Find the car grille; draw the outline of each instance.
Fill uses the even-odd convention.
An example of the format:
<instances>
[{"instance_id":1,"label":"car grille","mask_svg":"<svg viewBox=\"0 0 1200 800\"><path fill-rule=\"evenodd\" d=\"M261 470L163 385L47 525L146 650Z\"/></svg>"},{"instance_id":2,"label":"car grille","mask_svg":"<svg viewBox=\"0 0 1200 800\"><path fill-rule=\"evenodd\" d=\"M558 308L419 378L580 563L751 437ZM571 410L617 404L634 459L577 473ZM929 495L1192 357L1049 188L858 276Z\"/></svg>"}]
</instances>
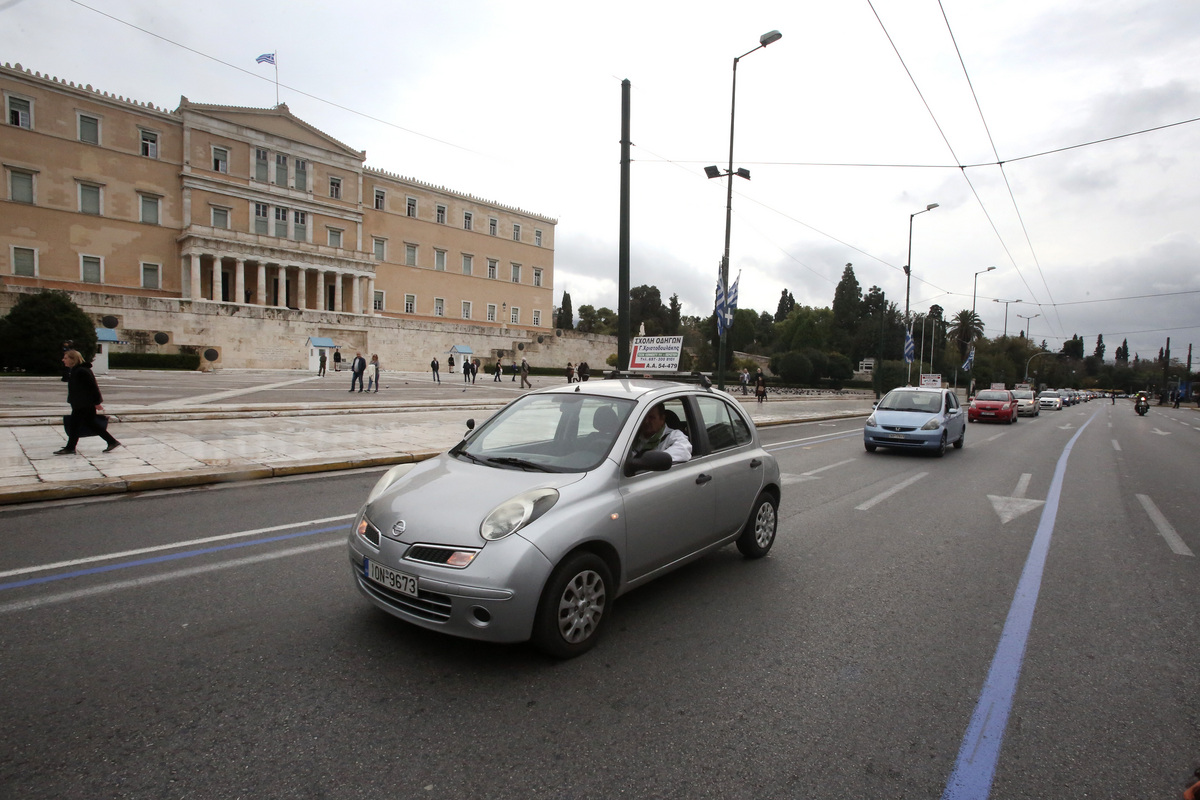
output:
<instances>
[{"instance_id":1,"label":"car grille","mask_svg":"<svg viewBox=\"0 0 1200 800\"><path fill-rule=\"evenodd\" d=\"M404 556L406 560L414 561L442 566L447 566L447 561L456 553L469 552L478 552L478 548L449 547L421 544L411 546Z\"/></svg>"},{"instance_id":2,"label":"car grille","mask_svg":"<svg viewBox=\"0 0 1200 800\"><path fill-rule=\"evenodd\" d=\"M448 595L422 590L414 597L393 591L359 575L358 580L361 587L370 595L393 607L423 619L438 622L445 622L449 620L451 611L451 600Z\"/></svg>"},{"instance_id":3,"label":"car grille","mask_svg":"<svg viewBox=\"0 0 1200 800\"><path fill-rule=\"evenodd\" d=\"M882 425L881 428L888 431L897 432L911 432L918 429L914 426L896 426Z\"/></svg>"},{"instance_id":4,"label":"car grille","mask_svg":"<svg viewBox=\"0 0 1200 800\"><path fill-rule=\"evenodd\" d=\"M919 440L908 439L897 436L877 435L874 438L876 442L899 446L921 447L924 443Z\"/></svg>"}]
</instances>

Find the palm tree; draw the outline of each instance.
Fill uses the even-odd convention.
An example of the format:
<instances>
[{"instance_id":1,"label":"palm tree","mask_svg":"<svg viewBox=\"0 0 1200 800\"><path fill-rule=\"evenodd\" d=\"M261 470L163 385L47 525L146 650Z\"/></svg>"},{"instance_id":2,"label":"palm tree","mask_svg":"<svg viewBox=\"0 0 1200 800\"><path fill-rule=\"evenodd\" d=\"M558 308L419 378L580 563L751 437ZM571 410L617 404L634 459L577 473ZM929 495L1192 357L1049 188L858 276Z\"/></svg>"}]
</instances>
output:
<instances>
[{"instance_id":1,"label":"palm tree","mask_svg":"<svg viewBox=\"0 0 1200 800\"><path fill-rule=\"evenodd\" d=\"M968 309L964 309L956 314L953 319L953 326L951 330L951 334L958 346L960 357L965 359L969 344L975 339L983 336L984 329L981 319L976 313Z\"/></svg>"}]
</instances>

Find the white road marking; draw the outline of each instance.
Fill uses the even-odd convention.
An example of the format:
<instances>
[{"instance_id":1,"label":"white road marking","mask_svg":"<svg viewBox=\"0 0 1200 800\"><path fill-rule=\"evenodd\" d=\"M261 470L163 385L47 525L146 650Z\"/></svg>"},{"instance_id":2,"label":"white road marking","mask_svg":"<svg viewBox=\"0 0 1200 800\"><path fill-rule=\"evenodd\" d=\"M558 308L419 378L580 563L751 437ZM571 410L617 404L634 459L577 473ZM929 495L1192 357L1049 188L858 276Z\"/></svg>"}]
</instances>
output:
<instances>
[{"instance_id":1,"label":"white road marking","mask_svg":"<svg viewBox=\"0 0 1200 800\"><path fill-rule=\"evenodd\" d=\"M1118 441L1114 439L1110 441L1115 451L1121 451L1122 449Z\"/></svg>"},{"instance_id":2,"label":"white road marking","mask_svg":"<svg viewBox=\"0 0 1200 800\"><path fill-rule=\"evenodd\" d=\"M355 514L310 520L214 536L143 548L42 565L22 568L0 572L0 578L70 567L173 549L188 547L267 533L294 528L318 525L352 519Z\"/></svg>"},{"instance_id":3,"label":"white road marking","mask_svg":"<svg viewBox=\"0 0 1200 800\"><path fill-rule=\"evenodd\" d=\"M1002 432L994 435L983 441L990 442L995 440L1005 435L1006 433Z\"/></svg>"},{"instance_id":4,"label":"white road marking","mask_svg":"<svg viewBox=\"0 0 1200 800\"><path fill-rule=\"evenodd\" d=\"M334 547L344 547L345 543L340 539L336 541L316 543L294 548L223 562L134 579L104 584L86 589L49 595L0 605L0 614L16 611L32 610L43 606L96 596L128 588L135 588L231 568L249 565L265 561L299 555Z\"/></svg>"},{"instance_id":5,"label":"white road marking","mask_svg":"<svg viewBox=\"0 0 1200 800\"><path fill-rule=\"evenodd\" d=\"M812 480L819 479L816 474L829 469L847 464L853 463L854 459L849 459L799 474L791 474L785 473L781 475L782 482L785 486Z\"/></svg>"},{"instance_id":6,"label":"white road marking","mask_svg":"<svg viewBox=\"0 0 1200 800\"><path fill-rule=\"evenodd\" d=\"M929 474L923 472L916 474L897 485L856 507L856 510L868 510L877 504L901 491Z\"/></svg>"},{"instance_id":7,"label":"white road marking","mask_svg":"<svg viewBox=\"0 0 1200 800\"><path fill-rule=\"evenodd\" d=\"M1032 475L1024 472L1019 480L1012 496L1007 497L987 495L994 509L1004 524L1040 506L1044 505L1045 501L1026 499L1025 497Z\"/></svg>"},{"instance_id":8,"label":"white road marking","mask_svg":"<svg viewBox=\"0 0 1200 800\"><path fill-rule=\"evenodd\" d=\"M1173 527L1149 497L1143 494L1137 494L1136 497L1172 551L1179 555L1189 556L1195 555L1179 536Z\"/></svg>"},{"instance_id":9,"label":"white road marking","mask_svg":"<svg viewBox=\"0 0 1200 800\"><path fill-rule=\"evenodd\" d=\"M1159 435L1170 435L1170 432L1159 430L1157 427L1152 429L1152 433Z\"/></svg>"}]
</instances>

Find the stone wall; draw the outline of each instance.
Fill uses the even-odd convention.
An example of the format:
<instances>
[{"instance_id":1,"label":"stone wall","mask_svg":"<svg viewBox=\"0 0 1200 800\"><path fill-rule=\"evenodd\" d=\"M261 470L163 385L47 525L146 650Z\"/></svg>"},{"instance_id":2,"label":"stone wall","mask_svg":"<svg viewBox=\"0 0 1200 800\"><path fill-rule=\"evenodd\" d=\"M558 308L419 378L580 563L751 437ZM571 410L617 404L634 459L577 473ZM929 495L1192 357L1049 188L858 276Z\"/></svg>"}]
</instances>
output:
<instances>
[{"instance_id":1,"label":"stone wall","mask_svg":"<svg viewBox=\"0 0 1200 800\"><path fill-rule=\"evenodd\" d=\"M115 317L117 337L128 344L111 345L110 352L178 352L184 348L201 353L203 369L310 369L310 351L306 343L310 337L330 337L348 360L357 352L378 355L386 370L425 371L435 356L444 364L451 346L466 345L487 365L500 356L506 361L526 357L532 366L551 367L587 360L595 371L604 369L607 357L617 351L617 337L562 331L535 331L522 328L411 320L313 310L298 311L285 308L85 292L68 292L72 299L103 328L105 317ZM0 284L0 316L6 315L21 294L41 290ZM156 334L167 334L167 344L156 344ZM207 350L215 350L216 360L208 361L203 356Z\"/></svg>"}]
</instances>

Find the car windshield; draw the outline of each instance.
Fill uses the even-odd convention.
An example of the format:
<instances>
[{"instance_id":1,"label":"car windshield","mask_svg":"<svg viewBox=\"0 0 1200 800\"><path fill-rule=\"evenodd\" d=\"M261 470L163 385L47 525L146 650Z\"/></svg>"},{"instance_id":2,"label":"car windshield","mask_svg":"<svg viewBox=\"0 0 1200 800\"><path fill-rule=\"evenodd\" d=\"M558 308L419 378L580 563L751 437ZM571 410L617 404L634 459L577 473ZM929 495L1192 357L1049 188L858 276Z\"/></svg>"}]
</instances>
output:
<instances>
[{"instance_id":1,"label":"car windshield","mask_svg":"<svg viewBox=\"0 0 1200 800\"><path fill-rule=\"evenodd\" d=\"M1019 400L1025 400L1034 399L1034 393L1030 390L1014 390L1013 393L1014 397Z\"/></svg>"},{"instance_id":2,"label":"car windshield","mask_svg":"<svg viewBox=\"0 0 1200 800\"><path fill-rule=\"evenodd\" d=\"M980 391L977 396L976 399L980 401L1008 401L1008 396L1007 392L995 391Z\"/></svg>"},{"instance_id":3,"label":"car windshield","mask_svg":"<svg viewBox=\"0 0 1200 800\"><path fill-rule=\"evenodd\" d=\"M1056 398L1060 397L1059 392L1051 390L1049 391L1045 391L1040 394L1039 397L1044 398Z\"/></svg>"},{"instance_id":4,"label":"car windshield","mask_svg":"<svg viewBox=\"0 0 1200 800\"><path fill-rule=\"evenodd\" d=\"M942 399L940 393L898 390L890 392L882 399L877 407L878 410L918 412L925 413L937 413L942 408Z\"/></svg>"},{"instance_id":5,"label":"car windshield","mask_svg":"<svg viewBox=\"0 0 1200 800\"><path fill-rule=\"evenodd\" d=\"M567 394L527 395L514 402L490 419L476 432L450 451L451 455L496 468L552 472L583 472L596 468L606 457L635 404L628 400L571 393Z\"/></svg>"}]
</instances>

